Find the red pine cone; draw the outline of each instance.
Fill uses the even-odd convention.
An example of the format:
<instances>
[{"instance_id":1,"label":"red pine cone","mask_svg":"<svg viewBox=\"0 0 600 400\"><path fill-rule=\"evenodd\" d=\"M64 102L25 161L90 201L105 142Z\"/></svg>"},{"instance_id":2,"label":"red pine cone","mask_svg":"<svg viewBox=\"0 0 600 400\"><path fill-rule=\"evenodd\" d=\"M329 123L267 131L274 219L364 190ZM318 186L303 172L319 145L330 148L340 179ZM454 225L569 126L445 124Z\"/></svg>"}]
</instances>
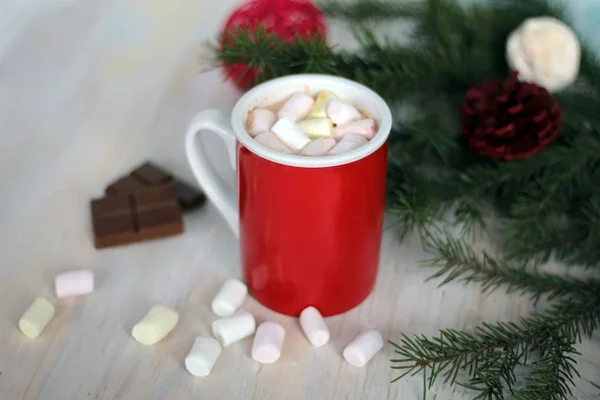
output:
<instances>
[{"instance_id":1,"label":"red pine cone","mask_svg":"<svg viewBox=\"0 0 600 400\"><path fill-rule=\"evenodd\" d=\"M518 81L518 72L512 72L509 78L504 81L496 79L489 79L474 86L467 92L461 113L462 126L468 145L473 151L482 156L496 159L507 160L527 158L533 155L545 147L555 139L559 133L562 120L562 110L547 90L535 84Z\"/></svg>"},{"instance_id":2,"label":"red pine cone","mask_svg":"<svg viewBox=\"0 0 600 400\"><path fill-rule=\"evenodd\" d=\"M251 0L234 11L224 25L221 35L221 40L231 40L224 32L228 30L232 31L237 27L246 30L254 30L261 24L265 27L267 32L275 33L278 37L287 42L292 42L296 40L296 34L305 39L309 35L313 36L320 31L322 39L326 34L326 28L323 15L317 7L309 0ZM235 82L248 66L242 64L226 65L225 70L230 76L231 81ZM254 83L257 72L254 68L244 76L238 84L239 89L248 90Z\"/></svg>"}]
</instances>

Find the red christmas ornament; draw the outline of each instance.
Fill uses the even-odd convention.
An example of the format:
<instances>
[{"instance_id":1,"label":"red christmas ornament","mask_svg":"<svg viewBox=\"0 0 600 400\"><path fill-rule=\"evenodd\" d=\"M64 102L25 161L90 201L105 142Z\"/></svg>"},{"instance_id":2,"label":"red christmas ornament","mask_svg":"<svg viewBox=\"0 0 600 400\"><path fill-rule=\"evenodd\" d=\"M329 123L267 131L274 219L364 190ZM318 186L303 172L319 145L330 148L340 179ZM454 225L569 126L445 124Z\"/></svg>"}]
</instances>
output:
<instances>
[{"instance_id":1,"label":"red christmas ornament","mask_svg":"<svg viewBox=\"0 0 600 400\"><path fill-rule=\"evenodd\" d=\"M224 33L229 30L234 31L236 27L246 30L254 30L261 24L268 32L275 33L278 37L287 42L292 42L296 40L296 35L305 38L309 35L313 36L320 32L323 39L327 33L323 15L317 7L309 0L251 0L234 11L224 25L221 35L222 41L231 39ZM230 78L234 83L247 68L243 63L225 66L225 70L230 76ZM246 90L253 85L257 72L254 68L244 76L238 84L239 89Z\"/></svg>"},{"instance_id":2,"label":"red christmas ornament","mask_svg":"<svg viewBox=\"0 0 600 400\"><path fill-rule=\"evenodd\" d=\"M469 147L479 155L496 159L507 160L527 158L533 155L545 147L555 139L559 133L562 120L562 110L547 90L535 84L518 81L518 72L512 72L509 78L504 81L492 78L474 86L467 92L461 114L462 126Z\"/></svg>"}]
</instances>

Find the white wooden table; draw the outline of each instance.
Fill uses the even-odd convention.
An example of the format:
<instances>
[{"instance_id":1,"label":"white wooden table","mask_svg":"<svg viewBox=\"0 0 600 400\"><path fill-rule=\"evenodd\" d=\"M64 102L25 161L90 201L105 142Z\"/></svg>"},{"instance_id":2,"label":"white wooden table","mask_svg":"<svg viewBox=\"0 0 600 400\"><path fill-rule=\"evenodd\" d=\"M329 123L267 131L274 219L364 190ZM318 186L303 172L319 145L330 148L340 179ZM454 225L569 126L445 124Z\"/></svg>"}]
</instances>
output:
<instances>
[{"instance_id":1,"label":"white wooden table","mask_svg":"<svg viewBox=\"0 0 600 400\"><path fill-rule=\"evenodd\" d=\"M94 250L90 230L89 199L101 195L105 184L142 162L151 159L192 183L183 150L183 132L193 114L206 107L231 108L239 94L215 72L198 74L198 62L201 45L215 36L219 25L237 1L231 0L4 0L0 6L0 285L0 400L161 399L301 399L420 399L422 381L418 376L389 385L395 374L388 366L394 350L388 345L363 370L351 367L341 359L341 350L363 327L379 329L386 339L398 340L401 332L433 334L444 326L468 330L483 320L510 320L531 312L530 301L502 294L481 295L478 287L455 284L436 290L436 282L423 283L429 272L417 264L427 257L414 237L401 242L390 232L384 234L381 269L376 289L364 304L347 314L328 319L333 339L325 348L315 349L304 339L294 319L276 315L250 300L248 307L260 320L275 319L288 328L284 353L279 363L261 367L249 358L251 339L226 348L209 378L194 378L185 371L182 363L196 335L207 334L213 318L208 304L223 279L240 276L238 244L224 221L210 204L186 217L186 233L180 237L101 251ZM155 347L146 347L133 340L128 332L154 302L177 308L181 321L175 332ZM91 296L59 301L53 296L52 281L56 273L73 268L91 268L97 274L97 290ZM57 315L37 341L26 338L17 330L17 321L35 296L45 296L57 305ZM582 354L576 399L590 398L596 392L587 381L600 381L600 339L579 345ZM470 397L443 386L436 388L438 400Z\"/></svg>"}]
</instances>

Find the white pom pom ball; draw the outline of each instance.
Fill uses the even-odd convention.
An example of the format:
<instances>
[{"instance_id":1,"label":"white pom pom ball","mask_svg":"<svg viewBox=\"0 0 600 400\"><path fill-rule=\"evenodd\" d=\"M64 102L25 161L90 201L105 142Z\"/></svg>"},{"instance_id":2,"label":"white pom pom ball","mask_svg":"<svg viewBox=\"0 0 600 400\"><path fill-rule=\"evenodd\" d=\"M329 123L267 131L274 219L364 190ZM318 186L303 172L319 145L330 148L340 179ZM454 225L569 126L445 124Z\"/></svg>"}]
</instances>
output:
<instances>
[{"instance_id":1,"label":"white pom pom ball","mask_svg":"<svg viewBox=\"0 0 600 400\"><path fill-rule=\"evenodd\" d=\"M519 71L519 80L536 83L551 92L561 90L575 81L579 71L581 54L581 47L573 30L562 22L550 17L538 17L525 20L509 37L507 43L507 60L510 67L514 70Z\"/></svg>"}]
</instances>

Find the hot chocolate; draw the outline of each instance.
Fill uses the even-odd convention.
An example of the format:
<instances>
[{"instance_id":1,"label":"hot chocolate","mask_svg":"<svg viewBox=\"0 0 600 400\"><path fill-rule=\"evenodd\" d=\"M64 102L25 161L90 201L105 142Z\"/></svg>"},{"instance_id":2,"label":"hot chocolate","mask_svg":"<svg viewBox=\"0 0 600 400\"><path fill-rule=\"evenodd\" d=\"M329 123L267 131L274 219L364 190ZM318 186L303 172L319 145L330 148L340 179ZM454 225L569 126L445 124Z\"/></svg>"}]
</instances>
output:
<instances>
[{"instance_id":1,"label":"hot chocolate","mask_svg":"<svg viewBox=\"0 0 600 400\"><path fill-rule=\"evenodd\" d=\"M257 141L270 149L285 153L313 157L335 155L350 151L362 146L374 137L378 129L376 122L366 114L328 90L317 94L314 98L305 92L296 92L283 102L263 107L253 109L248 115L245 126L248 133Z\"/></svg>"}]
</instances>

